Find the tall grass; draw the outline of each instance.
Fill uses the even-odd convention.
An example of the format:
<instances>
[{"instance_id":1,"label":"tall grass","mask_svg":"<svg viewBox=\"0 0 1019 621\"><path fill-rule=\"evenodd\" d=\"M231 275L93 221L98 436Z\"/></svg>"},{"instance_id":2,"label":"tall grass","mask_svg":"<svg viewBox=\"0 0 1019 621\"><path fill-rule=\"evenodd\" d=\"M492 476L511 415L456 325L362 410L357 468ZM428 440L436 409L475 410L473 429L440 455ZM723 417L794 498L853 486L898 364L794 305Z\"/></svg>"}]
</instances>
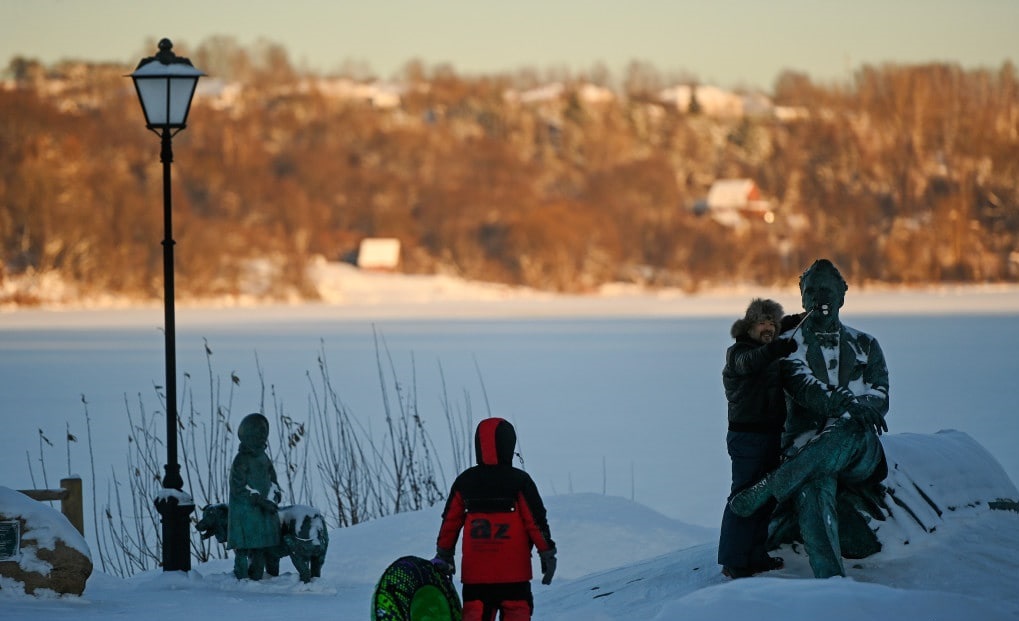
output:
<instances>
[{"instance_id":1,"label":"tall grass","mask_svg":"<svg viewBox=\"0 0 1019 621\"><path fill-rule=\"evenodd\" d=\"M346 404L331 375L323 341L317 356L317 368L306 372L309 393L301 414L279 399L275 385L268 383L256 354L257 381L249 385L232 371L226 379L215 369L213 349L205 341L206 379L199 391L190 373L184 372L179 398L178 451L185 491L194 499L196 510L190 519L196 524L204 505L229 500L229 468L238 446L234 422L251 412L234 412L234 400L242 390L259 390L260 413L268 417L275 431L268 447L284 496L282 504L306 504L318 507L331 528L345 527L396 513L422 509L444 501L449 479L472 462L473 409L470 394L465 389L459 399L451 399L440 362L441 398L434 418L444 421L452 450L439 454L418 399L416 362L411 354L409 380L402 379L384 338L375 331L375 365L382 397L378 411L356 414ZM162 488L165 447L159 433L165 426L165 387L153 384L154 408L141 393L123 401L129 427L126 470L111 467L104 499L99 499L88 402L82 397L92 475L93 534L101 571L123 577L161 566L161 527L154 501ZM203 541L193 528L190 543L193 558L199 562L228 557L226 547L212 539ZM51 444L40 429L39 462L45 474L44 442Z\"/></svg>"}]
</instances>

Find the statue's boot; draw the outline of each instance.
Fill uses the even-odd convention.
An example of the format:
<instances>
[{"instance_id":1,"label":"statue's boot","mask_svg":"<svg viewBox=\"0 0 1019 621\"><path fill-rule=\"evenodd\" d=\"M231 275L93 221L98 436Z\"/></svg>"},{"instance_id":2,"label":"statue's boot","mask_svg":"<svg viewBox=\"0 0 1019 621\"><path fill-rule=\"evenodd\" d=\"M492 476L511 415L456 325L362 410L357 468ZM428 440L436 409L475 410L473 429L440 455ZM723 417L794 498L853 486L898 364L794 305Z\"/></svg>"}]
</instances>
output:
<instances>
[{"instance_id":1,"label":"statue's boot","mask_svg":"<svg viewBox=\"0 0 1019 621\"><path fill-rule=\"evenodd\" d=\"M262 579L264 575L266 562L266 548L259 548L251 550L248 572L248 577L253 580L257 581Z\"/></svg>"},{"instance_id":2,"label":"statue's boot","mask_svg":"<svg viewBox=\"0 0 1019 621\"><path fill-rule=\"evenodd\" d=\"M249 559L248 550L244 549L235 549L234 573L235 577L239 580L247 579L249 576Z\"/></svg>"},{"instance_id":3,"label":"statue's boot","mask_svg":"<svg viewBox=\"0 0 1019 621\"><path fill-rule=\"evenodd\" d=\"M781 503L789 498L807 482L816 477L833 475L846 466L852 456L854 439L851 430L839 420L809 442L795 455L781 464L778 468L767 475L760 481L734 495L729 504L733 512L744 517L749 516L762 507L773 497Z\"/></svg>"}]
</instances>

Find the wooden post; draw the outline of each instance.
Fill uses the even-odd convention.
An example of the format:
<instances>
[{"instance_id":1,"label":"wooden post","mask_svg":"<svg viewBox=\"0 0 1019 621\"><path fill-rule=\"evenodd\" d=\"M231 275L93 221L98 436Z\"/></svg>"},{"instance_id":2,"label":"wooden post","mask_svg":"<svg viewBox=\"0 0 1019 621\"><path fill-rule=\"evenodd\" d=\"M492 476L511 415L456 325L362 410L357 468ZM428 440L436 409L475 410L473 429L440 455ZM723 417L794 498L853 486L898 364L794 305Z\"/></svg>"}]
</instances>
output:
<instances>
[{"instance_id":1,"label":"wooden post","mask_svg":"<svg viewBox=\"0 0 1019 621\"><path fill-rule=\"evenodd\" d=\"M84 536L82 482L80 478L75 477L61 479L60 484L62 488L68 491L67 497L61 501L61 510L75 528Z\"/></svg>"},{"instance_id":2,"label":"wooden post","mask_svg":"<svg viewBox=\"0 0 1019 621\"><path fill-rule=\"evenodd\" d=\"M52 501L57 500L61 501L61 512L84 537L83 518L83 508L82 485L81 479L77 477L70 477L60 480L61 489L55 490L18 490L22 493L37 501Z\"/></svg>"}]
</instances>

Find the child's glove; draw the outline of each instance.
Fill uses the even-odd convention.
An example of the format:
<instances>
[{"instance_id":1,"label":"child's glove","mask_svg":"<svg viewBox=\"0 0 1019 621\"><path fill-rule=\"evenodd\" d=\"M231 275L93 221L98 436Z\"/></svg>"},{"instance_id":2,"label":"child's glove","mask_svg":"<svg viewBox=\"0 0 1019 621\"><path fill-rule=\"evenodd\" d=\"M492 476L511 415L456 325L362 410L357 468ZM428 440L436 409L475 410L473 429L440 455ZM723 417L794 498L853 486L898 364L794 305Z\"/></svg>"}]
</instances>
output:
<instances>
[{"instance_id":1,"label":"child's glove","mask_svg":"<svg viewBox=\"0 0 1019 621\"><path fill-rule=\"evenodd\" d=\"M554 547L539 553L541 565L542 577L541 583L545 585L549 585L553 578L556 568L557 563L556 554L556 549Z\"/></svg>"},{"instance_id":2,"label":"child's glove","mask_svg":"<svg viewBox=\"0 0 1019 621\"><path fill-rule=\"evenodd\" d=\"M437 548L436 551L436 555L431 561L431 562L439 572L448 577L455 574L455 562L452 550Z\"/></svg>"}]
</instances>

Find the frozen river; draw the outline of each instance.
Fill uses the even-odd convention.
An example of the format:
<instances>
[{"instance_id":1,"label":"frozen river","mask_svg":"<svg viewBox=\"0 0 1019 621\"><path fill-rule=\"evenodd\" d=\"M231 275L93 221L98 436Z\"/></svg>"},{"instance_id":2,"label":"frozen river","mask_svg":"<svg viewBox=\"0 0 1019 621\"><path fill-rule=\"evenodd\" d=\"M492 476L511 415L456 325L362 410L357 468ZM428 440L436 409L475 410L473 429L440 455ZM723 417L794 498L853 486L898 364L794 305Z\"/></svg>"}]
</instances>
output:
<instances>
[{"instance_id":1,"label":"frozen river","mask_svg":"<svg viewBox=\"0 0 1019 621\"><path fill-rule=\"evenodd\" d=\"M374 334L383 339L403 387L416 389L418 408L440 449L448 445L443 399L471 409L475 421L490 414L509 418L517 427L525 466L546 493L601 492L633 499L688 523L716 527L727 491L729 463L724 449L725 403L719 378L731 323L744 309L748 295L705 306L703 313L651 313L639 305L602 312L567 305L554 312L506 315L480 313L410 319L407 313L345 313L333 307L197 310L178 310L177 326L178 383L193 390L195 407L207 414L211 408L206 343L210 349L214 390L228 390L236 374L232 410L235 420L260 406L259 370L292 419L308 420L309 375L316 377L319 353L325 353L333 384L348 409L366 425L381 428L383 408ZM127 407L161 410L153 388L164 383L162 316L160 309L59 312L36 311L0 314L0 386L3 432L0 436L0 482L15 489L41 485L43 465L51 487L69 471L87 477L90 470L82 396L89 404L100 498L111 470L127 467ZM1019 418L1016 414L1019 368L1019 307L969 310L954 304L936 313L937 296L917 296L902 304L861 299L854 312L852 290L842 317L848 324L876 335L885 350L891 377L890 432L930 432L952 428L968 432L1000 461L1013 481L1019 481ZM68 446L67 430L80 440ZM795 311L795 301L785 300L788 311ZM40 430L53 445L40 441Z\"/></svg>"}]
</instances>

